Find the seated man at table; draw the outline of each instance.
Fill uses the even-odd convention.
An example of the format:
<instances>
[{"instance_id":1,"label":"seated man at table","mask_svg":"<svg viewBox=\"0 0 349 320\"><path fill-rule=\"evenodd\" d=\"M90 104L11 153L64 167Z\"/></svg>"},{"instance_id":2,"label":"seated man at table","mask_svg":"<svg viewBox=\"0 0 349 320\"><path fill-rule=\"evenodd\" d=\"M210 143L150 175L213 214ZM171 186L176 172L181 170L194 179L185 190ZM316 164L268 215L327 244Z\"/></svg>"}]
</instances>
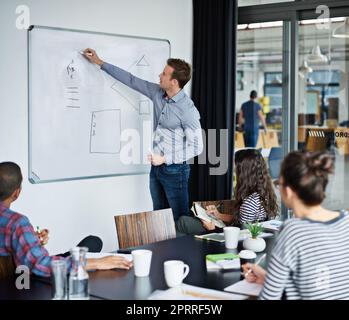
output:
<instances>
[{"instance_id":1,"label":"seated man at table","mask_svg":"<svg viewBox=\"0 0 349 320\"><path fill-rule=\"evenodd\" d=\"M36 232L26 216L15 212L10 209L11 204L18 198L21 192L22 176L20 168L18 165L12 162L4 162L0 164L0 256L12 256L16 266L23 265L27 266L33 274L40 276L47 277L51 276L51 264L52 260L66 260L69 271L72 262L69 256L65 257L61 256L50 256L48 252L43 245L47 243L48 235L48 231ZM86 269L106 270L115 268L128 269L132 268L132 263L122 257L108 256L97 259L87 259ZM93 246L93 238L90 237L81 243Z\"/></svg>"}]
</instances>

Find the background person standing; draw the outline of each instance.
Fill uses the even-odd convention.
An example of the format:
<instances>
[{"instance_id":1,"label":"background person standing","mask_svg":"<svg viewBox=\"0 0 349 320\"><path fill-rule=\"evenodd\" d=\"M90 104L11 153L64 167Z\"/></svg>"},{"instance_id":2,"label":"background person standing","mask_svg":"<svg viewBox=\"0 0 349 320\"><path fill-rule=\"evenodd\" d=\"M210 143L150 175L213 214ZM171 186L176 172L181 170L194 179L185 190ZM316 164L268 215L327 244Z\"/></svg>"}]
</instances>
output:
<instances>
[{"instance_id":1,"label":"background person standing","mask_svg":"<svg viewBox=\"0 0 349 320\"><path fill-rule=\"evenodd\" d=\"M255 148L257 144L259 133L259 121L261 121L264 127L265 132L267 129L267 127L264 114L263 113L261 105L254 101L257 97L257 93L254 89L250 94L250 100L242 104L240 112L238 121L240 130L241 130L244 118L244 137L245 147L250 147Z\"/></svg>"}]
</instances>

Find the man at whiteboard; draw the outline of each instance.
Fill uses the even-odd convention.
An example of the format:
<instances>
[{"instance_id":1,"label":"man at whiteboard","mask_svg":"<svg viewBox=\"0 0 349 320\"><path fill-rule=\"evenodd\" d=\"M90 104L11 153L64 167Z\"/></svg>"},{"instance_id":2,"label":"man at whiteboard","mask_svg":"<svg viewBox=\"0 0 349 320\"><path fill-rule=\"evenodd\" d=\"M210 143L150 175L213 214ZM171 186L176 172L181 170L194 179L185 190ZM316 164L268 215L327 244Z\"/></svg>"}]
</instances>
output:
<instances>
[{"instance_id":1,"label":"man at whiteboard","mask_svg":"<svg viewBox=\"0 0 349 320\"><path fill-rule=\"evenodd\" d=\"M183 60L177 59L168 59L167 64L159 76L160 80L159 84L149 82L141 79L124 70L101 60L93 49L83 50L83 55L91 62L99 65L101 69L120 82L146 96L154 102L154 125L153 152L147 156L152 165L150 175L150 189L154 210L164 209L170 207L176 221L180 216L189 214L189 205L188 184L190 172L190 167L187 161L201 153L203 149L203 145L200 121L200 115L193 102L185 93L183 89L191 78L191 66Z\"/></svg>"}]
</instances>

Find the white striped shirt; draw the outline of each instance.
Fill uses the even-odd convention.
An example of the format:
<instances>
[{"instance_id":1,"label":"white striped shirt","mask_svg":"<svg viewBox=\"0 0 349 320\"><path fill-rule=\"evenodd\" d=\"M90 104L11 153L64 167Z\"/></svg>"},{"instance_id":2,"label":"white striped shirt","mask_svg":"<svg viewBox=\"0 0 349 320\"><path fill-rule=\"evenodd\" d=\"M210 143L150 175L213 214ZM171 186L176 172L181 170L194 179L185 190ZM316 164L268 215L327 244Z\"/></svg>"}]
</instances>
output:
<instances>
[{"instance_id":1,"label":"white striped shirt","mask_svg":"<svg viewBox=\"0 0 349 320\"><path fill-rule=\"evenodd\" d=\"M320 222L307 219L294 218L289 220L284 223L272 252L263 289L260 295L260 299L281 299L284 292L287 299L349 299L349 217L348 212L342 210L337 218L331 220L326 222Z\"/></svg>"},{"instance_id":2,"label":"white striped shirt","mask_svg":"<svg viewBox=\"0 0 349 320\"><path fill-rule=\"evenodd\" d=\"M263 207L260 199L260 195L256 192L244 199L239 209L239 223L242 225L248 222L265 221L267 217L264 207Z\"/></svg>"}]
</instances>

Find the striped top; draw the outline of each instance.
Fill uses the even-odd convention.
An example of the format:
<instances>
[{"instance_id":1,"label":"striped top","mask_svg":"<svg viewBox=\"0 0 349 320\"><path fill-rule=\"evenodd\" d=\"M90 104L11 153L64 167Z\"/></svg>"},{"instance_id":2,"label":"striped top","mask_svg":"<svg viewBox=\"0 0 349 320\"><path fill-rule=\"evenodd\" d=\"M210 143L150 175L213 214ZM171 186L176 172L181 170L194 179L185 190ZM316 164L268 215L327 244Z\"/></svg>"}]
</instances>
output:
<instances>
[{"instance_id":1,"label":"striped top","mask_svg":"<svg viewBox=\"0 0 349 320\"><path fill-rule=\"evenodd\" d=\"M260 199L260 195L256 192L244 199L239 209L239 223L242 225L248 222L264 221L268 218L267 217L265 210L262 204Z\"/></svg>"},{"instance_id":2,"label":"striped top","mask_svg":"<svg viewBox=\"0 0 349 320\"><path fill-rule=\"evenodd\" d=\"M342 210L337 218L331 220L326 222L320 222L304 218L293 218L285 222L273 248L263 289L260 295L260 299L281 299L284 292L286 299L349 299L349 252L348 248L349 238L349 217L348 212Z\"/></svg>"}]
</instances>

